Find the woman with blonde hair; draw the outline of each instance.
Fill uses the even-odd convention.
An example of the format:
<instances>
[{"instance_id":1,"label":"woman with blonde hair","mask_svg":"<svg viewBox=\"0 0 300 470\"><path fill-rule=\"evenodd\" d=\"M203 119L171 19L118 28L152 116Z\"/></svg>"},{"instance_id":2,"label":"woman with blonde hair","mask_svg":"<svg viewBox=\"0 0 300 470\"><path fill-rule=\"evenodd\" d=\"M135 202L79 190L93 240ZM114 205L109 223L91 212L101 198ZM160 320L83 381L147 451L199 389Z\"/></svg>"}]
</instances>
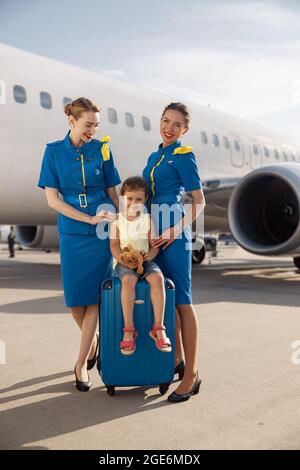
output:
<instances>
[{"instance_id":1,"label":"woman with blonde hair","mask_svg":"<svg viewBox=\"0 0 300 470\"><path fill-rule=\"evenodd\" d=\"M99 107L89 99L81 97L65 106L65 113L68 117L70 129L64 139L47 144L44 154L38 186L44 189L49 207L58 212L58 228L60 247L61 269L66 307L70 308L73 317L81 330L81 339L78 358L74 369L77 389L81 391L88 391L92 385L87 371L95 365L98 343L96 332L98 323L98 290L103 280L112 274L112 257L109 245L109 238L105 234L105 225L114 218L113 213L118 206L118 199L115 187L121 182L118 172L114 164L112 153L108 145L109 136L99 140L93 138L99 126ZM98 228L103 233L99 237ZM102 210L98 213L99 205Z\"/></svg>"}]
</instances>

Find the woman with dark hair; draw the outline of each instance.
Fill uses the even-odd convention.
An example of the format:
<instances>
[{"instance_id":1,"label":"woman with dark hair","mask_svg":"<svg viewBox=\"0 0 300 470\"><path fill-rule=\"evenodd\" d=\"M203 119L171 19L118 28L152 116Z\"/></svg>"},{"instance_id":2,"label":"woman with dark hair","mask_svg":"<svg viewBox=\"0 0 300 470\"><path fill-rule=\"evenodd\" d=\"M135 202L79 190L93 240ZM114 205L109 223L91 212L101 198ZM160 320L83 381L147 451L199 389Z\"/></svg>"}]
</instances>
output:
<instances>
[{"instance_id":1,"label":"woman with dark hair","mask_svg":"<svg viewBox=\"0 0 300 470\"><path fill-rule=\"evenodd\" d=\"M150 155L143 173L143 178L147 181L150 200L151 215L158 230L158 236L153 242L153 247L161 247L160 252L156 258L156 262L165 276L173 280L175 287L175 304L180 320L185 363L177 364L175 371L181 369L183 378L177 389L167 399L172 402L179 402L188 400L191 396L198 393L201 382L196 363L197 357L198 329L198 322L196 312L192 304L191 255L192 244L190 224L198 217L205 205L205 200L195 157L190 146L181 146L180 138L189 131L190 115L186 106L181 103L172 103L164 109L160 123L160 132L162 141L157 150ZM182 203L183 190L192 192L193 204L187 213ZM177 335L177 348L179 335Z\"/></svg>"},{"instance_id":2,"label":"woman with dark hair","mask_svg":"<svg viewBox=\"0 0 300 470\"><path fill-rule=\"evenodd\" d=\"M88 371L95 365L98 345L98 338L96 334L98 319L98 289L104 279L112 275L112 260L107 233L105 237L105 225L114 218L113 213L118 206L118 198L115 188L121 181L114 163L112 154L108 145L109 137L98 140L93 138L99 126L99 107L86 98L79 98L65 106L65 112L71 129L63 139L46 145L38 186L45 189L48 205L59 213L58 226L62 277L66 306L70 308L73 317L81 330L81 339L79 353L74 370L77 390L88 391L91 386ZM104 210L97 213L99 206Z\"/></svg>"}]
</instances>

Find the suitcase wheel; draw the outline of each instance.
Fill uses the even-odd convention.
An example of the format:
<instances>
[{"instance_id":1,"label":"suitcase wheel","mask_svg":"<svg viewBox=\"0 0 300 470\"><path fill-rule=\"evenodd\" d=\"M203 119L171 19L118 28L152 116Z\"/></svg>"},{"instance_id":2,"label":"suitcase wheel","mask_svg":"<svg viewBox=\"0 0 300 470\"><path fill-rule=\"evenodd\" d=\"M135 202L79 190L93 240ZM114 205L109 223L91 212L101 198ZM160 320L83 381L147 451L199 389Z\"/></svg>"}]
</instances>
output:
<instances>
[{"instance_id":1,"label":"suitcase wheel","mask_svg":"<svg viewBox=\"0 0 300 470\"><path fill-rule=\"evenodd\" d=\"M164 383L160 385L159 390L161 395L163 395L168 391L170 383Z\"/></svg>"},{"instance_id":2,"label":"suitcase wheel","mask_svg":"<svg viewBox=\"0 0 300 470\"><path fill-rule=\"evenodd\" d=\"M107 394L110 396L114 396L115 394L115 386L111 385L107 385L109 386L106 386L107 390Z\"/></svg>"}]
</instances>

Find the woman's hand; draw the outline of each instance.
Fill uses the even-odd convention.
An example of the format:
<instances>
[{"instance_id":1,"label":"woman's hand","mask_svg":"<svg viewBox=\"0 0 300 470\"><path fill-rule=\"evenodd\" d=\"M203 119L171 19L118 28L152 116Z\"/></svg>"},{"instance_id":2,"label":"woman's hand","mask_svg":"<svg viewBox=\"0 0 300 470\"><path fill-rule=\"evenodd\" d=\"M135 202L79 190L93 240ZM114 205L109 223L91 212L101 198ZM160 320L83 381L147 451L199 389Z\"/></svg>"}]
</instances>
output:
<instances>
[{"instance_id":1,"label":"woman's hand","mask_svg":"<svg viewBox=\"0 0 300 470\"><path fill-rule=\"evenodd\" d=\"M90 221L89 223L93 225L96 225L101 222L105 221L110 222L114 222L116 219L116 214L105 210L102 210L94 216L92 216L90 217Z\"/></svg>"},{"instance_id":2,"label":"woman's hand","mask_svg":"<svg viewBox=\"0 0 300 470\"><path fill-rule=\"evenodd\" d=\"M181 232L180 228L178 226L174 226L166 230L158 237L152 241L152 246L155 248L163 247L161 248L165 249L178 237Z\"/></svg>"}]
</instances>

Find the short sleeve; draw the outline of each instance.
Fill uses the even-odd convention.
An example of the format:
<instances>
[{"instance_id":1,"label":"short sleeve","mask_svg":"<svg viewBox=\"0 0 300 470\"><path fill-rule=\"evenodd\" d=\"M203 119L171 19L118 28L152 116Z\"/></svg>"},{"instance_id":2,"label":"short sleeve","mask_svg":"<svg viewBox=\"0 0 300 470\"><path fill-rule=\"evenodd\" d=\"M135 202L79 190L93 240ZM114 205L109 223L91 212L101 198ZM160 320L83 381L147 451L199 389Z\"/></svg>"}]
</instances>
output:
<instances>
[{"instance_id":1,"label":"short sleeve","mask_svg":"<svg viewBox=\"0 0 300 470\"><path fill-rule=\"evenodd\" d=\"M106 184L106 187L111 187L116 186L121 183L121 181L117 168L116 168L111 150L109 148L109 157L108 159L103 161L103 168L104 176Z\"/></svg>"},{"instance_id":2,"label":"short sleeve","mask_svg":"<svg viewBox=\"0 0 300 470\"><path fill-rule=\"evenodd\" d=\"M59 182L55 163L51 147L47 146L46 147L43 158L38 185L40 188L44 189L47 187L59 189Z\"/></svg>"},{"instance_id":3,"label":"short sleeve","mask_svg":"<svg viewBox=\"0 0 300 470\"><path fill-rule=\"evenodd\" d=\"M176 155L176 168L183 183L184 188L186 192L195 190L202 189L202 185L197 164L195 156L193 153L188 153L186 154L180 154Z\"/></svg>"}]
</instances>

